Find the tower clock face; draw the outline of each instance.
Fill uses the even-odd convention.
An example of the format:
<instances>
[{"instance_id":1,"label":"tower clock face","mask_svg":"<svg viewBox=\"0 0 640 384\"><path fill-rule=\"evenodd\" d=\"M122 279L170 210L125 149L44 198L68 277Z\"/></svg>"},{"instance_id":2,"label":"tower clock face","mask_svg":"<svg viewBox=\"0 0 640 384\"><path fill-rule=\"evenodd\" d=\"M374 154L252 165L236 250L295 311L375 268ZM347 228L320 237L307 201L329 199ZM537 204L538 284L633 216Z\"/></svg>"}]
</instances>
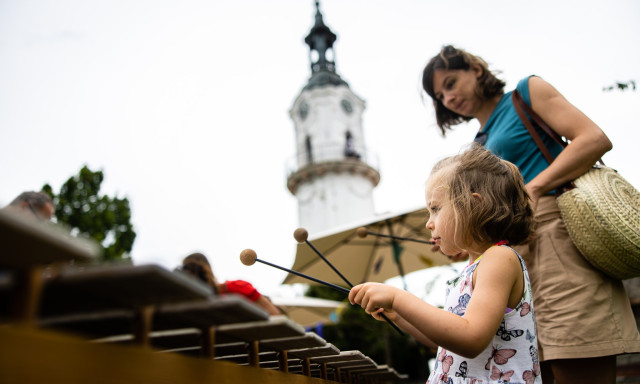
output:
<instances>
[{"instance_id":1,"label":"tower clock face","mask_svg":"<svg viewBox=\"0 0 640 384\"><path fill-rule=\"evenodd\" d=\"M308 115L309 109L309 105L305 102L303 101L300 105L298 109L298 114L300 118L300 119L305 120Z\"/></svg>"},{"instance_id":2,"label":"tower clock face","mask_svg":"<svg viewBox=\"0 0 640 384\"><path fill-rule=\"evenodd\" d=\"M350 114L353 112L353 107L350 101L346 99L342 99L341 102L341 106L345 113Z\"/></svg>"}]
</instances>

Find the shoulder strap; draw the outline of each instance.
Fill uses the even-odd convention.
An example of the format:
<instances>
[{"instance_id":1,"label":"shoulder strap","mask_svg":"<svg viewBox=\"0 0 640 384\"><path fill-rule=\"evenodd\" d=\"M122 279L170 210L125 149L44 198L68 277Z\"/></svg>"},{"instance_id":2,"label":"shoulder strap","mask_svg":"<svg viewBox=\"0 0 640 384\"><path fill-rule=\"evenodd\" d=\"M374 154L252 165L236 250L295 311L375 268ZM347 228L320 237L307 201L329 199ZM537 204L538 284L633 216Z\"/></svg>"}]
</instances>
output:
<instances>
[{"instance_id":1,"label":"shoulder strap","mask_svg":"<svg viewBox=\"0 0 640 384\"><path fill-rule=\"evenodd\" d=\"M553 162L554 158L533 126L530 120L525 113L525 110L531 118L555 140L560 142L563 146L563 147L567 145L561 138L557 137L558 136L533 110L522 98L518 91L514 90L512 93L512 101L515 109L522 122L530 134L549 164Z\"/></svg>"},{"instance_id":2,"label":"shoulder strap","mask_svg":"<svg viewBox=\"0 0 640 384\"><path fill-rule=\"evenodd\" d=\"M564 147L565 147L569 144L565 140L550 127L546 123L524 100L517 90L514 90L512 97L514 100L514 106L516 105L525 111L534 121L538 126L544 130L547 134Z\"/></svg>"},{"instance_id":3,"label":"shoulder strap","mask_svg":"<svg viewBox=\"0 0 640 384\"><path fill-rule=\"evenodd\" d=\"M531 119L553 139L564 147L565 147L569 144L543 120L523 99L517 90L512 91L512 99L514 107L520 118L549 164L554 160L554 158L544 143L528 117L527 114L531 117ZM604 165L604 163L601 158L598 162Z\"/></svg>"}]
</instances>

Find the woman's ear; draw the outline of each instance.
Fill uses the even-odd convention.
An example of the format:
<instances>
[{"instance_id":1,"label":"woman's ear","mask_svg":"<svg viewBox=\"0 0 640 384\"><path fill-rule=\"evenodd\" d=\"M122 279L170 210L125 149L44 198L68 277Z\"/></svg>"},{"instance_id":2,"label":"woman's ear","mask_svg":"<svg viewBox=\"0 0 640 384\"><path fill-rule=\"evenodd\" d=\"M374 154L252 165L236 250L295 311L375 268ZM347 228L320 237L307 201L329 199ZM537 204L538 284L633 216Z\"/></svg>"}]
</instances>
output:
<instances>
[{"instance_id":1,"label":"woman's ear","mask_svg":"<svg viewBox=\"0 0 640 384\"><path fill-rule=\"evenodd\" d=\"M475 77L477 78L481 77L484 71L482 67L477 63L471 63L469 69L470 70L474 73Z\"/></svg>"},{"instance_id":2,"label":"woman's ear","mask_svg":"<svg viewBox=\"0 0 640 384\"><path fill-rule=\"evenodd\" d=\"M472 197L478 200L478 201L482 201L483 199L482 195L481 195L477 193L472 193Z\"/></svg>"}]
</instances>

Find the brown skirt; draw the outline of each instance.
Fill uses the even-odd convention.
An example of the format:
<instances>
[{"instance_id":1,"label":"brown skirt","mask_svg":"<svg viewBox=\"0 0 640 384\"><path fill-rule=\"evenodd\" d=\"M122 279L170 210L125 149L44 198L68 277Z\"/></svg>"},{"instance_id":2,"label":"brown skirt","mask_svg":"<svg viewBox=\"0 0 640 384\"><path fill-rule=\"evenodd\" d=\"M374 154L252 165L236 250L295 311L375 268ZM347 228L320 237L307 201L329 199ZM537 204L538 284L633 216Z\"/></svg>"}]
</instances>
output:
<instances>
[{"instance_id":1,"label":"brown skirt","mask_svg":"<svg viewBox=\"0 0 640 384\"><path fill-rule=\"evenodd\" d=\"M640 352L640 336L627 294L621 281L609 277L592 266L579 252L570 239L554 197L546 196L540 199L535 210L536 224L536 238L527 246L516 247L526 261L531 282L538 337L540 361L557 359L598 357L628 353Z\"/></svg>"}]
</instances>

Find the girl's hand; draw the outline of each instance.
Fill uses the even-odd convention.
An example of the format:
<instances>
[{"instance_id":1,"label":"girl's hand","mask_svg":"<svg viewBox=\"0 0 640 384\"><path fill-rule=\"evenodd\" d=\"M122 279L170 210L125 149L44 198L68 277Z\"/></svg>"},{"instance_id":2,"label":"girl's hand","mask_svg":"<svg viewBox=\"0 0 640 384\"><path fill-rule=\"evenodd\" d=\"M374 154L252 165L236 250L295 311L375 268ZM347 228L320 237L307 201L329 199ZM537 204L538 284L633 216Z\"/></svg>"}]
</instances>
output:
<instances>
[{"instance_id":1,"label":"girl's hand","mask_svg":"<svg viewBox=\"0 0 640 384\"><path fill-rule=\"evenodd\" d=\"M395 311L382 308L381 308L376 312L372 313L371 316L375 319L381 321L387 321L381 316L382 312L391 322L397 323L400 318L400 317Z\"/></svg>"},{"instance_id":2,"label":"girl's hand","mask_svg":"<svg viewBox=\"0 0 640 384\"><path fill-rule=\"evenodd\" d=\"M351 304L358 304L364 309L366 313L372 315L380 309L391 310L392 308L396 293L398 292L398 288L383 284L377 283L365 283L356 286L351 289L349 296L349 300Z\"/></svg>"}]
</instances>

